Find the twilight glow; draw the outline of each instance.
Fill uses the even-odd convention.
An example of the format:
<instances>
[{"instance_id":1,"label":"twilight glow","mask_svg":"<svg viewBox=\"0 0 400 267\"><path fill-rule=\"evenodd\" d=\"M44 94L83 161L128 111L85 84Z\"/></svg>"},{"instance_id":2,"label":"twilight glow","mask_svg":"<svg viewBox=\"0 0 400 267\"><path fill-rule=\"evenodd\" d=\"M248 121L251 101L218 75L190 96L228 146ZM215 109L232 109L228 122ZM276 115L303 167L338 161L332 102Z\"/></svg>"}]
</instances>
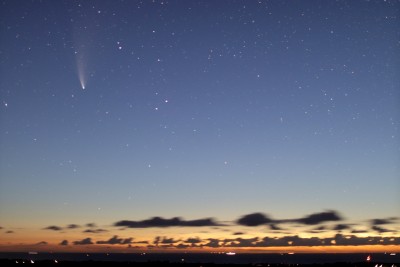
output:
<instances>
[{"instance_id":1,"label":"twilight glow","mask_svg":"<svg viewBox=\"0 0 400 267\"><path fill-rule=\"evenodd\" d=\"M4 0L0 10L1 32L0 53L0 251L111 252L183 251L311 252L400 252L400 216L399 69L400 3L396 1L179 1L18 1Z\"/></svg>"}]
</instances>

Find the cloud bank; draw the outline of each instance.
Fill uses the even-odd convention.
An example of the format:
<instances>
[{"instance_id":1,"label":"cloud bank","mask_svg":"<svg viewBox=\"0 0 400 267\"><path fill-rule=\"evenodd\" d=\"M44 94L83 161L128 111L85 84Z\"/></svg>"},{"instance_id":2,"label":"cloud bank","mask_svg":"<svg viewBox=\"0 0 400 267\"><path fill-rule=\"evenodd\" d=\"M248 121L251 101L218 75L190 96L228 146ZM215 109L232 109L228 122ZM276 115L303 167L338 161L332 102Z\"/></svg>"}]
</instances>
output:
<instances>
[{"instance_id":1,"label":"cloud bank","mask_svg":"<svg viewBox=\"0 0 400 267\"><path fill-rule=\"evenodd\" d=\"M114 223L114 226L124 227L131 228L138 228L161 227L190 227L221 226L217 223L211 218L202 219L194 220L184 220L179 217L175 217L170 219L165 219L161 217L154 217L148 220L136 221L124 220Z\"/></svg>"},{"instance_id":2,"label":"cloud bank","mask_svg":"<svg viewBox=\"0 0 400 267\"><path fill-rule=\"evenodd\" d=\"M59 243L60 246L78 245L126 245L130 248L140 248L132 244L141 244L149 249L160 248L168 249L173 248L179 249L202 248L254 248L277 247L289 247L294 246L303 247L326 246L352 246L375 245L400 245L398 218L394 217L386 218L376 218L360 223L347 223L338 211L330 210L309 214L299 218L275 219L265 213L259 212L251 213L240 216L237 220L223 223L216 220L211 217L193 220L186 220L181 217L164 218L157 216L142 220L120 220L104 228L98 228L94 222L82 226L75 224L70 224L63 227L52 225L43 228L44 230L59 231L66 231L84 227L81 232L91 234L97 234L109 232L111 227L131 228L135 229L146 228L189 227L207 227L227 231L229 227L244 227L249 228L264 227L264 231L280 235L276 236L267 235L263 236L257 235L250 237L244 236L247 231L241 230L230 233L231 238L220 238L178 237L156 236L152 239L134 242L132 237L124 238L114 235L108 239L93 240L89 237L71 242L64 240ZM305 237L298 233L299 228L305 233L317 235L312 237ZM320 233L330 233L333 237L319 237ZM356 234L365 234L360 237Z\"/></svg>"}]
</instances>

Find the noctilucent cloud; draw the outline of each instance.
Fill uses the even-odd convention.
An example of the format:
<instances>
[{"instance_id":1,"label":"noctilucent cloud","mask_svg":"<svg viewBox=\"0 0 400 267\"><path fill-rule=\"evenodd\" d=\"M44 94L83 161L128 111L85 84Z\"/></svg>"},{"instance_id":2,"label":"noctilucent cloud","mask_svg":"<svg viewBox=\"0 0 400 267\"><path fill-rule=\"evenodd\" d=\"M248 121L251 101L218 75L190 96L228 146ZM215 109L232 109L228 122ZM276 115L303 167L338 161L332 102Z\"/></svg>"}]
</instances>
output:
<instances>
[{"instance_id":1,"label":"noctilucent cloud","mask_svg":"<svg viewBox=\"0 0 400 267\"><path fill-rule=\"evenodd\" d=\"M0 250L102 251L103 247L112 245L119 250L217 249L226 247L284 249L289 246L304 247L314 246L355 248L372 246L371 250L379 250L384 245L399 251L400 225L399 116L400 112L399 67L400 5L398 1L106 1L18 1L4 0L0 9Z\"/></svg>"}]
</instances>

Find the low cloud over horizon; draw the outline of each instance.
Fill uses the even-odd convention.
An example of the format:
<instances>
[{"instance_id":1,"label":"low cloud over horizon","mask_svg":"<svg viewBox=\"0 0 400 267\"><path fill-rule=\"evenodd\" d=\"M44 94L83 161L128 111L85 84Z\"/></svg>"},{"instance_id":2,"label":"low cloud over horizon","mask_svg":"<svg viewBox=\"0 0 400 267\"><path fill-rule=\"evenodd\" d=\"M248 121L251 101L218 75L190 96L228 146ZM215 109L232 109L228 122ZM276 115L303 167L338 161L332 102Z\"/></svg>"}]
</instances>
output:
<instances>
[{"instance_id":1,"label":"low cloud over horizon","mask_svg":"<svg viewBox=\"0 0 400 267\"><path fill-rule=\"evenodd\" d=\"M212 217L190 220L186 220L181 217L164 218L159 216L155 216L144 220L120 220L106 227L98 228L95 223L89 223L84 226L83 233L88 233L97 234L111 231L103 228L111 227L134 228L156 228L179 227L233 227L231 226L254 227L265 226L274 231L282 231L280 230L290 231L290 225L307 226L318 226L310 231L316 233L331 230L337 231L350 230L354 233L365 233L366 230L352 229L358 225L354 223L346 223L344 218L338 211L332 210L309 214L299 218L279 219L274 219L270 216L264 213L258 212L248 214L240 216L237 220L220 222ZM395 225L400 222L400 218L396 217L389 217L391 218L372 219L363 224L361 221L359 225L369 228L371 232L386 233L386 232L397 233L397 229L387 229L383 226L391 225ZM82 228L79 224L70 224L64 227L52 225L42 228L43 230L60 231L72 230ZM330 223L334 225L328 227L325 225Z\"/></svg>"},{"instance_id":2,"label":"low cloud over horizon","mask_svg":"<svg viewBox=\"0 0 400 267\"><path fill-rule=\"evenodd\" d=\"M238 225L248 226L273 225L272 228L276 227L276 224L287 223L295 223L307 225L315 225L320 224L325 222L336 221L340 221L344 219L339 215L337 211L331 211L333 210L329 211L323 212L307 215L301 218L291 219L276 220L272 219L267 215L262 213L254 213L243 216L236 221Z\"/></svg>"},{"instance_id":3,"label":"low cloud over horizon","mask_svg":"<svg viewBox=\"0 0 400 267\"><path fill-rule=\"evenodd\" d=\"M42 230L59 231L65 231L83 228L80 232L90 234L103 234L108 232L112 233L114 227L120 227L120 230L129 229L183 227L184 228L197 227L215 229L229 232L227 236L231 238L224 238L204 237L209 231L202 231L203 237L183 237L177 236L170 237L164 236L156 236L151 240L134 241L134 237L120 237L114 234L108 239L101 238L96 240L91 237L87 237L70 242L65 239L57 243L61 246L102 245L126 245L130 248L165 249L174 248L178 249L203 248L228 248L235 247L239 248L286 247L297 246L302 247L325 246L352 246L375 245L400 245L399 228L399 218L395 217L385 218L376 218L361 222L348 222L337 210L328 210L309 214L298 218L276 219L262 212L251 213L240 216L237 220L221 222L211 217L191 220L187 220L180 217L165 218L157 216L142 220L121 220L98 229L96 223L89 223L82 226L75 224L70 224L64 227L53 225L47 226ZM260 227L264 233L266 230L269 234L262 235L253 232L255 227ZM232 232L228 231L229 227L244 227L251 230L252 234L243 229L236 229ZM303 237L301 232L315 235L311 237ZM132 244L142 244L138 246Z\"/></svg>"},{"instance_id":4,"label":"low cloud over horizon","mask_svg":"<svg viewBox=\"0 0 400 267\"><path fill-rule=\"evenodd\" d=\"M400 245L400 237L386 237L376 236L358 237L354 235L347 235L337 234L332 237L325 238L313 237L306 238L296 235L292 235L280 237L272 237L266 236L262 237L242 238L241 237L235 238L217 239L219 238L203 238L193 237L182 240L164 236L156 236L152 242L145 241L133 242L134 238L120 238L116 235L107 240L94 241L88 237L81 240L73 241L72 245L92 245L96 244L103 245L118 245L147 244L147 248L168 247L173 248L233 248L246 248L251 247L255 248L268 247L292 247L296 246L301 247L328 246L352 246L375 245ZM58 244L62 246L68 246L69 244L68 240L63 240Z\"/></svg>"},{"instance_id":5,"label":"low cloud over horizon","mask_svg":"<svg viewBox=\"0 0 400 267\"><path fill-rule=\"evenodd\" d=\"M217 226L224 226L221 224L217 223L211 218L200 219L196 220L184 220L179 217L175 217L170 219L165 219L161 217L153 217L153 218L145 220L140 221L136 221L124 220L114 223L114 226L118 226L130 228L138 228L161 227L196 227Z\"/></svg>"},{"instance_id":6,"label":"low cloud over horizon","mask_svg":"<svg viewBox=\"0 0 400 267\"><path fill-rule=\"evenodd\" d=\"M236 248L297 247L340 246L393 245L400 246L399 226L400 218L396 217L380 218L375 218L358 222L348 221L336 210L327 210L309 214L295 218L276 219L266 213L258 212L243 215L232 221L220 221L211 217L191 220L187 220L180 217L165 218L157 216L142 220L121 220L99 228L96 223L78 224L68 224L64 226L50 225L41 229L65 234L69 231L76 233L77 229L83 234L88 234L92 236L84 236L80 239L70 241L64 238L57 243L59 247L70 248L77 246L125 246L130 249L171 249ZM132 236L121 237L111 233L109 238L105 238L103 234L129 229L138 229L158 228L162 229L170 227L181 228L209 228L208 230L199 232L195 230L192 236L169 236L165 229L165 235L156 235L151 238L137 240ZM212 234L212 230L222 231L226 232L226 238L221 237L215 238ZM34 246L52 245L44 241L41 241Z\"/></svg>"}]
</instances>

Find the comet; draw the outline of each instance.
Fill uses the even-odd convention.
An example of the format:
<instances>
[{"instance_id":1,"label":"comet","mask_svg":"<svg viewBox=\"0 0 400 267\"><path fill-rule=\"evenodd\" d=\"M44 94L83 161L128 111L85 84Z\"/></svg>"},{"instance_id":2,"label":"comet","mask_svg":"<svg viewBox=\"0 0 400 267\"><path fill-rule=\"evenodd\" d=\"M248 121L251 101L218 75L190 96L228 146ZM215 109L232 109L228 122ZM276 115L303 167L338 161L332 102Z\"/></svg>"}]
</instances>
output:
<instances>
[{"instance_id":1,"label":"comet","mask_svg":"<svg viewBox=\"0 0 400 267\"><path fill-rule=\"evenodd\" d=\"M82 56L78 57L77 58L77 65L78 77L82 90L85 90L86 86L86 82L85 67L84 61Z\"/></svg>"},{"instance_id":2,"label":"comet","mask_svg":"<svg viewBox=\"0 0 400 267\"><path fill-rule=\"evenodd\" d=\"M89 78L89 74L88 67L91 64L87 64L90 62L89 57L90 53L93 48L92 41L93 37L93 33L95 28L92 20L89 21L85 18L80 16L71 20L73 22L72 26L73 40L74 44L73 46L76 65L76 73L80 84L80 88L83 90L87 89L87 83Z\"/></svg>"}]
</instances>

